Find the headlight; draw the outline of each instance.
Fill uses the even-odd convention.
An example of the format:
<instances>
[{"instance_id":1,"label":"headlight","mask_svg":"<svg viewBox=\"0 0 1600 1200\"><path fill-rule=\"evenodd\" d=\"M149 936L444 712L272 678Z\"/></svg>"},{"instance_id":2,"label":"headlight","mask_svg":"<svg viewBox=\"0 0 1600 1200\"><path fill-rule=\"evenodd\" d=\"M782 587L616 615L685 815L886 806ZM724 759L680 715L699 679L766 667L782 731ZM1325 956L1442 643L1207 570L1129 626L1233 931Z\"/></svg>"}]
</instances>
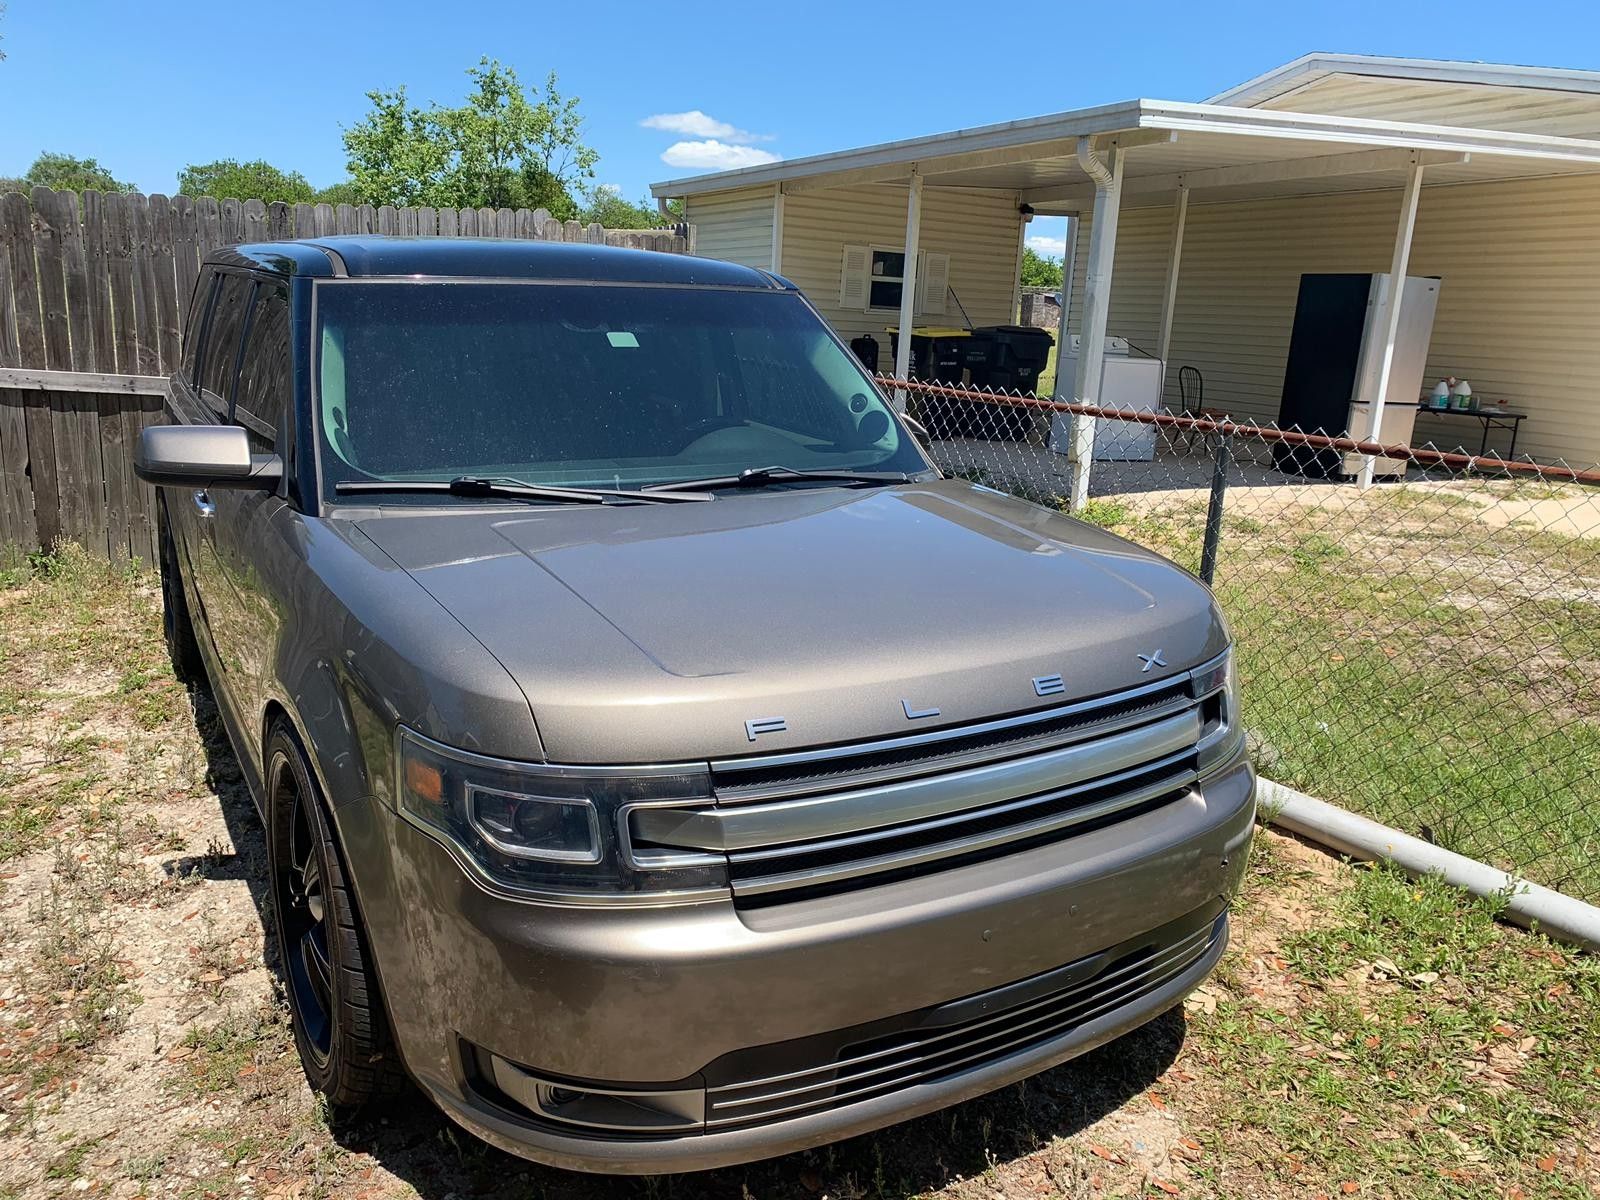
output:
<instances>
[{"instance_id":1,"label":"headlight","mask_svg":"<svg viewBox=\"0 0 1600 1200\"><path fill-rule=\"evenodd\" d=\"M620 854L616 815L626 805L706 801L711 795L706 769L694 766L654 768L565 767L509 762L454 750L402 728L398 740L399 807L403 816L452 846L468 867L498 885L532 894L573 901L625 897L669 899L675 894L727 888L725 862L703 856L645 869Z\"/></svg>"},{"instance_id":2,"label":"headlight","mask_svg":"<svg viewBox=\"0 0 1600 1200\"><path fill-rule=\"evenodd\" d=\"M1202 732L1197 748L1198 767L1202 774L1212 767L1229 760L1235 755L1243 736L1232 653L1231 649L1219 657L1193 671L1191 675L1191 694L1199 701L1202 719Z\"/></svg>"}]
</instances>

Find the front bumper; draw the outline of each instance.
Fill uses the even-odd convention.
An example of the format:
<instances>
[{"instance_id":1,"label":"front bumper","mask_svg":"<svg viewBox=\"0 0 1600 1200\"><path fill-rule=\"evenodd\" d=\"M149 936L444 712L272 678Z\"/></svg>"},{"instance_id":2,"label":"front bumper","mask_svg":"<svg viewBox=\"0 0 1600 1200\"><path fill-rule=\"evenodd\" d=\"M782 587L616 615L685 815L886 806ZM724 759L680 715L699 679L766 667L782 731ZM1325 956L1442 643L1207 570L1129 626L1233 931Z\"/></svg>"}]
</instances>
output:
<instances>
[{"instance_id":1,"label":"front bumper","mask_svg":"<svg viewBox=\"0 0 1600 1200\"><path fill-rule=\"evenodd\" d=\"M383 817L391 847L395 920L368 920L399 1047L414 1077L454 1119L486 1140L530 1159L573 1169L617 1173L699 1170L798 1150L871 1130L981 1094L1085 1052L1141 1024L1178 1001L1210 972L1226 943L1225 905L1238 885L1253 827L1254 774L1242 758L1181 801L1052 845L853 893L745 911L725 902L658 908L575 908L520 903L489 895L470 882L443 848L408 824ZM578 1129L532 1115L484 1080L486 1055L576 1088L713 1090L730 1062L778 1063L792 1048L836 1041L844 1051L861 1030L939 1024L951 1012L1008 1007L1000 998L1158 940L1162 930L1192 931L1184 922L1209 931L1203 947L1141 990L1084 1008L1071 1022L1018 1046L994 1045L929 1077L788 1112L779 1104L748 1125L708 1119L705 1128L663 1136Z\"/></svg>"}]
</instances>

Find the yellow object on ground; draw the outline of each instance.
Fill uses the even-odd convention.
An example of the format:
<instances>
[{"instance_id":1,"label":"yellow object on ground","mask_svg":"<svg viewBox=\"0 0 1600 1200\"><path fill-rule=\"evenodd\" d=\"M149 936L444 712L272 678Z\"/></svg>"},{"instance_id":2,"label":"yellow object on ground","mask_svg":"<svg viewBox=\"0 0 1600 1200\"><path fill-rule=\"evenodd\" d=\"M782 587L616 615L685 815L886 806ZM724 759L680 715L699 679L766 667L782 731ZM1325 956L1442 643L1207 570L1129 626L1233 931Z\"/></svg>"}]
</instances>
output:
<instances>
[{"instance_id":1,"label":"yellow object on ground","mask_svg":"<svg viewBox=\"0 0 1600 1200\"><path fill-rule=\"evenodd\" d=\"M912 333L914 337L922 337L939 338L971 336L971 330L963 328L945 327L913 327ZM898 325L890 325L885 327L885 332L896 335L899 331Z\"/></svg>"}]
</instances>

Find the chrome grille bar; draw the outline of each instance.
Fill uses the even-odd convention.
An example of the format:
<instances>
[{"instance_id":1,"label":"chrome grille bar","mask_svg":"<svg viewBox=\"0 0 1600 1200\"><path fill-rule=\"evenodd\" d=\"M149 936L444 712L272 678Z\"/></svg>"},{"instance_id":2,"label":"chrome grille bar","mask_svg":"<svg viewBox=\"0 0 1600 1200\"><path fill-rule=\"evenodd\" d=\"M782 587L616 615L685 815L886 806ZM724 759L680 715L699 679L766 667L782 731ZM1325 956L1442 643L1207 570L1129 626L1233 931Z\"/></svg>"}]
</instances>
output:
<instances>
[{"instance_id":1,"label":"chrome grille bar","mask_svg":"<svg viewBox=\"0 0 1600 1200\"><path fill-rule=\"evenodd\" d=\"M736 878L731 882L735 898L752 896L799 887L816 887L885 872L928 864L943 859L969 855L1110 817L1118 813L1192 788L1199 776L1192 770L1181 770L1154 782L1062 813L1027 821L985 833L955 838L911 850L887 852L829 866L806 867L749 878ZM734 854L730 859L737 867L741 860Z\"/></svg>"},{"instance_id":2,"label":"chrome grille bar","mask_svg":"<svg viewBox=\"0 0 1600 1200\"><path fill-rule=\"evenodd\" d=\"M647 808L631 813L632 841L687 850L734 852L772 845L785 845L988 807L1005 801L1123 772L1193 747L1202 733L1199 713L1194 709L1134 729L1034 756L875 787L771 804L742 805L725 809Z\"/></svg>"},{"instance_id":3,"label":"chrome grille bar","mask_svg":"<svg viewBox=\"0 0 1600 1200\"><path fill-rule=\"evenodd\" d=\"M943 830L975 827L980 817L986 825L1004 817L1009 822L1024 822L1046 811L1058 811L1062 802L1071 802L1074 798L1142 782L1154 784L1163 790L1176 790L1192 780L1191 755L1186 750L1121 773L1080 784L1024 797L975 812L965 811L912 823L804 843L740 851L730 855L730 861L743 865L803 856L827 855L844 849L866 853L891 841L913 839Z\"/></svg>"},{"instance_id":4,"label":"chrome grille bar","mask_svg":"<svg viewBox=\"0 0 1600 1200\"><path fill-rule=\"evenodd\" d=\"M755 905L780 901L786 889L811 894L873 885L873 876L904 876L1005 854L1185 798L1230 735L1228 715L1213 699L1226 685L1225 655L1198 668L1114 694L972 724L865 742L711 762L712 797L684 802L641 801L618 809L618 831L625 860L642 870L725 863L735 901Z\"/></svg>"}]
</instances>

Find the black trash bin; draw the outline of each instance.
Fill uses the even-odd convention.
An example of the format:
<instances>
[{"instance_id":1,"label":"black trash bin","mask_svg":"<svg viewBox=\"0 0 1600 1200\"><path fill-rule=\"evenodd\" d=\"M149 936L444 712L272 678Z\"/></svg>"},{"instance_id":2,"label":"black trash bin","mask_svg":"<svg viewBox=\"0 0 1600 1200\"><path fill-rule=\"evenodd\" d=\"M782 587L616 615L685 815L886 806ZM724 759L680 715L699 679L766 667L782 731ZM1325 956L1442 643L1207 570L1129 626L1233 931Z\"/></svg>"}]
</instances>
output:
<instances>
[{"instance_id":1,"label":"black trash bin","mask_svg":"<svg viewBox=\"0 0 1600 1200\"><path fill-rule=\"evenodd\" d=\"M877 373L879 366L879 342L869 334L865 334L851 340L849 344L851 349L866 370L872 373Z\"/></svg>"},{"instance_id":2,"label":"black trash bin","mask_svg":"<svg viewBox=\"0 0 1600 1200\"><path fill-rule=\"evenodd\" d=\"M912 333L908 375L914 379L960 386L963 382L966 358L965 344L971 339L962 331L935 333ZM965 427L955 409L967 407L936 396L923 396L916 401L916 413L933 438L938 440L962 435ZM891 353L897 357L899 332L891 332Z\"/></svg>"},{"instance_id":3,"label":"black trash bin","mask_svg":"<svg viewBox=\"0 0 1600 1200\"><path fill-rule=\"evenodd\" d=\"M910 378L928 381L958 384L962 381L965 362L962 346L969 339L965 333L945 334L912 333L908 371ZM898 361L899 332L891 331L891 357Z\"/></svg>"},{"instance_id":4,"label":"black trash bin","mask_svg":"<svg viewBox=\"0 0 1600 1200\"><path fill-rule=\"evenodd\" d=\"M1048 332L1034 327L1003 325L973 329L966 365L973 385L1011 392L1035 393L1039 375L1046 365L1053 340ZM983 415L983 427L975 430L977 436L1015 440L1025 436L1033 427L1034 410L1021 406L985 405L990 411Z\"/></svg>"}]
</instances>

